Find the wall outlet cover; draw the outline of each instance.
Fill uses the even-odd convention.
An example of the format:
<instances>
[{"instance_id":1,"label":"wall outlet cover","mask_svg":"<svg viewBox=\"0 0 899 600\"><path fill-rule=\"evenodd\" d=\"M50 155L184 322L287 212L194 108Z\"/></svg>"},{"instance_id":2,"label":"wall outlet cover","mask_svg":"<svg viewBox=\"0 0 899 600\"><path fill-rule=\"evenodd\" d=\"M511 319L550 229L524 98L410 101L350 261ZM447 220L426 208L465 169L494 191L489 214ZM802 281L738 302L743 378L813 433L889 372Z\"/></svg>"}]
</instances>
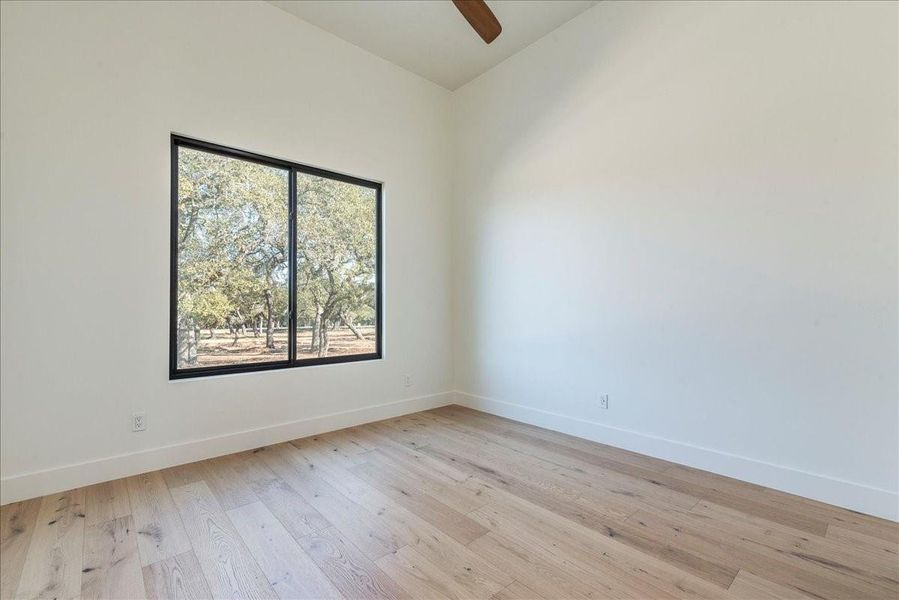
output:
<instances>
[{"instance_id":1,"label":"wall outlet cover","mask_svg":"<svg viewBox=\"0 0 899 600\"><path fill-rule=\"evenodd\" d=\"M132 431L136 432L145 431L146 429L146 415L142 412L137 413L133 413L132 418Z\"/></svg>"}]
</instances>

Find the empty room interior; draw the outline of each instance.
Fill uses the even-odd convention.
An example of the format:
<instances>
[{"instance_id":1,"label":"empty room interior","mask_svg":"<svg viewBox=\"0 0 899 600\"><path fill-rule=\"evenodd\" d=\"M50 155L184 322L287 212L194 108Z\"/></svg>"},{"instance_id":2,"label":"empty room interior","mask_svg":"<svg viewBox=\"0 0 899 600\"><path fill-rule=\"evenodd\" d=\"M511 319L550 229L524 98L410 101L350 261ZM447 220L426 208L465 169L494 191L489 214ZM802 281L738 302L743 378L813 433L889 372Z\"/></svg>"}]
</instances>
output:
<instances>
[{"instance_id":1,"label":"empty room interior","mask_svg":"<svg viewBox=\"0 0 899 600\"><path fill-rule=\"evenodd\" d=\"M896 600L899 596L899 2L518 0L0 1L0 599L182 598L504 600Z\"/></svg>"}]
</instances>

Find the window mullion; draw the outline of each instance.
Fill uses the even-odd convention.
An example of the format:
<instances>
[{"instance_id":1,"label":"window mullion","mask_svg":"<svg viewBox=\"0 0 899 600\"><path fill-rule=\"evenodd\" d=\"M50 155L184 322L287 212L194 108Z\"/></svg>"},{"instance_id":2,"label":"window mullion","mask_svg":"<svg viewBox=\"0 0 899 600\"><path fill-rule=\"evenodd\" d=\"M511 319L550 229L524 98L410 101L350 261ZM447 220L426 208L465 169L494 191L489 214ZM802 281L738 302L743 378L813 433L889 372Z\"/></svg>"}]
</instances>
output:
<instances>
[{"instance_id":1,"label":"window mullion","mask_svg":"<svg viewBox=\"0 0 899 600\"><path fill-rule=\"evenodd\" d=\"M289 253L288 318L288 359L291 364L296 363L296 340L297 312L296 308L297 298L296 280L297 268L297 233L296 229L297 193L297 172L295 167L291 167L289 177L289 221L288 225Z\"/></svg>"}]
</instances>

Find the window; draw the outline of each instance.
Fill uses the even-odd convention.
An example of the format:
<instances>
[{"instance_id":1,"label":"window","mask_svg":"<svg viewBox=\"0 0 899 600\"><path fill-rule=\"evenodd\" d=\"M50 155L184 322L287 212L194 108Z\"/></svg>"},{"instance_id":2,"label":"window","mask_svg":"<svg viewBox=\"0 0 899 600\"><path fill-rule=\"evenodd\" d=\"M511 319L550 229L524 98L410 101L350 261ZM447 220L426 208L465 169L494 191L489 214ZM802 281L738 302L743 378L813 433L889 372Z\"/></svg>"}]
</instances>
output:
<instances>
[{"instance_id":1,"label":"window","mask_svg":"<svg viewBox=\"0 0 899 600\"><path fill-rule=\"evenodd\" d=\"M379 183L172 135L172 263L170 331L170 379L381 358L380 222L382 189Z\"/></svg>"}]
</instances>

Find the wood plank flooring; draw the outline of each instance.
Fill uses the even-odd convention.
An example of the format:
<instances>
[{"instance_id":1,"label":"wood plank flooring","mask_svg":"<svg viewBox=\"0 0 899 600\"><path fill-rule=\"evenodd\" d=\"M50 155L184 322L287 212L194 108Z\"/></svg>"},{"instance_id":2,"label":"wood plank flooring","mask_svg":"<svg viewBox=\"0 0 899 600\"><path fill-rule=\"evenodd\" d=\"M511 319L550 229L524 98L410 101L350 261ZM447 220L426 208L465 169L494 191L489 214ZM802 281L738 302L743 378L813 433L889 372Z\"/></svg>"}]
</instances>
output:
<instances>
[{"instance_id":1,"label":"wood plank flooring","mask_svg":"<svg viewBox=\"0 0 899 600\"><path fill-rule=\"evenodd\" d=\"M825 599L899 599L899 524L456 406L447 407L7 505L0 508L0 598L403 598L503 600L528 599Z\"/></svg>"}]
</instances>

